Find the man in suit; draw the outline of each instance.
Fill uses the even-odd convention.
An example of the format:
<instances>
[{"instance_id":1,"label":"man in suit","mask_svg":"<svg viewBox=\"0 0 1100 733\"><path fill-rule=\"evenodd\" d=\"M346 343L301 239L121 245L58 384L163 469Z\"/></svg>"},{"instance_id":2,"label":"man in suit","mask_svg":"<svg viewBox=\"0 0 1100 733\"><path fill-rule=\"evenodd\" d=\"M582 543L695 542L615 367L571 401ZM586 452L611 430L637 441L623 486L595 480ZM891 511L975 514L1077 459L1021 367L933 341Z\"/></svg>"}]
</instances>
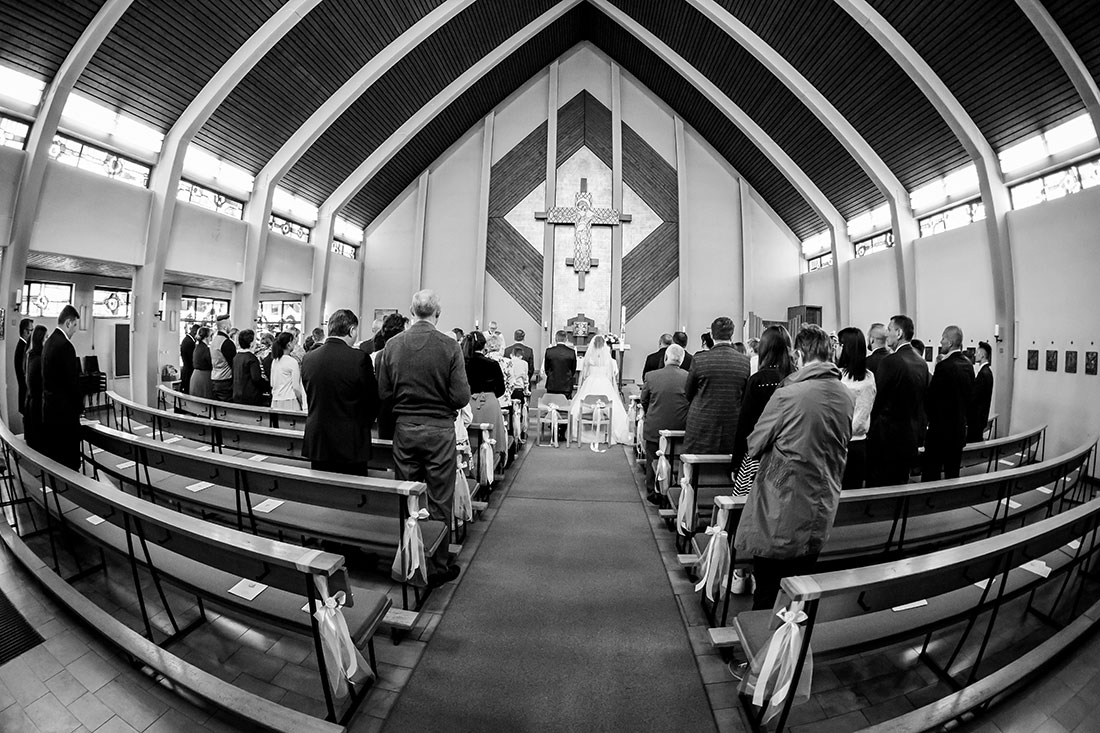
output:
<instances>
[{"instance_id":1,"label":"man in suit","mask_svg":"<svg viewBox=\"0 0 1100 733\"><path fill-rule=\"evenodd\" d=\"M181 368L179 392L188 393L190 382L194 369L193 357L196 343L196 335L199 328L199 324L192 324L189 330L185 335L180 345Z\"/></svg>"},{"instance_id":2,"label":"man in suit","mask_svg":"<svg viewBox=\"0 0 1100 733\"><path fill-rule=\"evenodd\" d=\"M371 426L379 410L378 389L373 367L368 356L352 346L358 334L358 318L348 309L339 309L329 317L329 337L305 355L301 370L308 408L303 447L303 454L315 469L366 476L371 452Z\"/></svg>"},{"instance_id":3,"label":"man in suit","mask_svg":"<svg viewBox=\"0 0 1100 733\"><path fill-rule=\"evenodd\" d=\"M655 467L660 438L659 431L664 429L681 430L685 427L690 403L686 395L688 373L680 367L685 351L678 344L672 344L665 350L665 367L648 373L640 395L640 401L645 415L643 437L646 453L646 477L647 499L654 504L660 504L662 497L656 492L655 477Z\"/></svg>"},{"instance_id":4,"label":"man in suit","mask_svg":"<svg viewBox=\"0 0 1100 733\"><path fill-rule=\"evenodd\" d=\"M685 427L683 453L732 454L742 401L749 375L750 363L747 356L736 351L733 346L734 323L729 317L718 317L711 323L711 331L715 347L698 354L689 373L686 396L691 401Z\"/></svg>"},{"instance_id":5,"label":"man in suit","mask_svg":"<svg viewBox=\"0 0 1100 733\"><path fill-rule=\"evenodd\" d=\"M571 399L574 390L577 365L577 356L575 351L566 344L568 334L563 330L559 330L555 335L555 345L547 349L544 356L544 370L546 378L545 385L548 393L561 394Z\"/></svg>"},{"instance_id":6,"label":"man in suit","mask_svg":"<svg viewBox=\"0 0 1100 733\"><path fill-rule=\"evenodd\" d=\"M893 352L882 360L875 375L877 392L871 415L871 423L867 439L867 487L908 484L910 469L916 458L921 424L924 418L924 399L928 381L928 370L922 355L918 355L911 345L914 329L913 320L903 315L897 315L892 318L886 330L886 344Z\"/></svg>"},{"instance_id":7,"label":"man in suit","mask_svg":"<svg viewBox=\"0 0 1100 733\"><path fill-rule=\"evenodd\" d=\"M79 325L79 313L72 305L66 305L58 316L58 325L44 343L42 359L43 399L43 440L47 455L68 467L77 470L81 467L80 444L80 419L83 409L83 398L79 384L80 370L76 352L71 340Z\"/></svg>"},{"instance_id":8,"label":"man in suit","mask_svg":"<svg viewBox=\"0 0 1100 733\"><path fill-rule=\"evenodd\" d=\"M975 356L975 377L973 389L967 415L967 443L980 442L984 440L985 428L989 418L994 381L991 365L992 346L988 343L983 341L978 344Z\"/></svg>"},{"instance_id":9,"label":"man in suit","mask_svg":"<svg viewBox=\"0 0 1100 733\"><path fill-rule=\"evenodd\" d=\"M444 522L448 528L453 527L453 504L457 464L455 427L458 411L469 403L471 396L464 360L459 346L450 335L436 330L441 309L437 295L432 290L423 290L414 294L411 307L414 322L408 329L389 340L378 360L379 394L382 400L391 403L395 422L393 448L396 479L424 481L427 487L428 510L432 518ZM448 549L449 541L443 541L429 560L428 584L433 588L456 579L460 572Z\"/></svg>"},{"instance_id":10,"label":"man in suit","mask_svg":"<svg viewBox=\"0 0 1100 733\"><path fill-rule=\"evenodd\" d=\"M925 401L925 410L928 428L922 465L922 481L934 481L943 478L951 479L959 477L962 449L966 442L966 417L972 394L974 382L973 368L968 358L962 353L963 333L959 327L952 325L944 330L939 347L940 357L930 381Z\"/></svg>"},{"instance_id":11,"label":"man in suit","mask_svg":"<svg viewBox=\"0 0 1100 733\"><path fill-rule=\"evenodd\" d=\"M672 334L668 333L663 333L659 339L658 350L648 355L645 361L642 374L642 382L644 383L647 374L651 371L661 369L664 365L664 357L667 347L672 344Z\"/></svg>"},{"instance_id":12,"label":"man in suit","mask_svg":"<svg viewBox=\"0 0 1100 733\"><path fill-rule=\"evenodd\" d=\"M680 368L685 371L690 371L692 360L692 354L687 351L688 341L688 335L682 331L678 331L673 334L672 339L673 343L680 346L684 351L684 356Z\"/></svg>"},{"instance_id":13,"label":"man in suit","mask_svg":"<svg viewBox=\"0 0 1100 733\"><path fill-rule=\"evenodd\" d=\"M16 346L14 359L18 390L18 409L21 414L25 414L27 395L26 362L26 354L35 322L29 318L25 318L20 321L19 328L19 341Z\"/></svg>"},{"instance_id":14,"label":"man in suit","mask_svg":"<svg viewBox=\"0 0 1100 733\"><path fill-rule=\"evenodd\" d=\"M534 368L534 354L532 349L524 343L525 333L521 328L514 331L514 343L506 348L505 353L510 356L514 355L518 352L520 357L524 359L527 363L530 371L530 381L529 386L533 387L537 382L539 377L537 372Z\"/></svg>"},{"instance_id":15,"label":"man in suit","mask_svg":"<svg viewBox=\"0 0 1100 733\"><path fill-rule=\"evenodd\" d=\"M879 365L889 352L886 346L886 329L884 324L878 323L873 323L868 330L868 340L869 348L871 353L867 356L866 365L868 371L875 373Z\"/></svg>"}]
</instances>

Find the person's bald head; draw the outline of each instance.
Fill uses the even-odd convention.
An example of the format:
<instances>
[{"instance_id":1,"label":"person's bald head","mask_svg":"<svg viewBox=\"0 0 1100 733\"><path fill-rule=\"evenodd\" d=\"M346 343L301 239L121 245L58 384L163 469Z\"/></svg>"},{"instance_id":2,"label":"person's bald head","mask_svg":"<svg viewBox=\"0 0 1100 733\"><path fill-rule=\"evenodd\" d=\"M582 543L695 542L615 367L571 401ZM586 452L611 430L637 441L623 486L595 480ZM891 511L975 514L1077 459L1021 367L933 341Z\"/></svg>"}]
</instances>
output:
<instances>
[{"instance_id":1,"label":"person's bald head","mask_svg":"<svg viewBox=\"0 0 1100 733\"><path fill-rule=\"evenodd\" d=\"M885 324L876 322L871 325L868 331L868 335L869 349L874 350L886 346L886 329Z\"/></svg>"},{"instance_id":2,"label":"person's bald head","mask_svg":"<svg viewBox=\"0 0 1100 733\"><path fill-rule=\"evenodd\" d=\"M953 325L949 325L944 331L941 338L940 349L940 354L946 354L951 351L961 349L963 342L963 333L960 327Z\"/></svg>"},{"instance_id":3,"label":"person's bald head","mask_svg":"<svg viewBox=\"0 0 1100 733\"><path fill-rule=\"evenodd\" d=\"M666 347L673 343L672 334L670 333L665 333L660 336L659 341L659 347Z\"/></svg>"}]
</instances>

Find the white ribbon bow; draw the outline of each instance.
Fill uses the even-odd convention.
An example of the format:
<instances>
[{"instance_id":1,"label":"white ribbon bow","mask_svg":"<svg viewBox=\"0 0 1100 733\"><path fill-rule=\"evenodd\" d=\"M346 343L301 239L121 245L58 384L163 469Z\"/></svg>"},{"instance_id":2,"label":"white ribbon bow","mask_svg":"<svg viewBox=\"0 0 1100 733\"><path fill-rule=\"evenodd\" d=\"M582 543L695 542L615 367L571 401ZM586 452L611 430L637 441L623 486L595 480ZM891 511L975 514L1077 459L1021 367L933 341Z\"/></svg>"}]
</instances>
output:
<instances>
[{"instance_id":1,"label":"white ribbon bow","mask_svg":"<svg viewBox=\"0 0 1100 733\"><path fill-rule=\"evenodd\" d=\"M417 496L409 496L408 501L409 516L406 521L401 544L395 556L391 570L391 578L400 583L411 582L417 585L427 585L427 564L425 558L425 550L419 521L428 519L430 515L427 509L419 508Z\"/></svg>"},{"instance_id":2,"label":"white ribbon bow","mask_svg":"<svg viewBox=\"0 0 1100 733\"><path fill-rule=\"evenodd\" d=\"M704 590L708 600L715 602L723 598L727 583L731 560L727 531L725 527L729 510L721 509L716 514L714 524L706 529L706 533L710 538L699 563L700 580L695 587L696 591Z\"/></svg>"},{"instance_id":3,"label":"white ribbon bow","mask_svg":"<svg viewBox=\"0 0 1100 733\"><path fill-rule=\"evenodd\" d=\"M663 450L659 450L657 453L658 458L656 463L655 472L655 477L659 493L667 495L671 477L671 466Z\"/></svg>"},{"instance_id":4,"label":"white ribbon bow","mask_svg":"<svg viewBox=\"0 0 1100 733\"><path fill-rule=\"evenodd\" d=\"M793 602L789 609L780 609L776 614L783 622L773 633L766 649L762 651L763 659L759 673L750 686L754 685L752 703L760 708L767 704L767 709L763 722L767 722L779 712L788 696L792 696L791 683L794 676L804 632L801 626L808 618L803 609L803 601ZM812 678L812 655L808 649L802 672L799 678L797 690L793 691L794 703L804 702L809 697ZM772 693L768 697L769 687Z\"/></svg>"},{"instance_id":5,"label":"white ribbon bow","mask_svg":"<svg viewBox=\"0 0 1100 733\"><path fill-rule=\"evenodd\" d=\"M522 419L521 412L518 401L513 401L512 406L512 419L513 433L516 440L518 442L522 434Z\"/></svg>"},{"instance_id":6,"label":"white ribbon bow","mask_svg":"<svg viewBox=\"0 0 1100 733\"><path fill-rule=\"evenodd\" d=\"M341 590L330 596L326 576L314 576L315 585L319 594L319 601L314 616L317 622L330 688L338 699L345 697L348 692L348 682L358 684L373 677L373 672L353 642L345 619L341 609L346 603L346 593Z\"/></svg>"},{"instance_id":7,"label":"white ribbon bow","mask_svg":"<svg viewBox=\"0 0 1100 733\"><path fill-rule=\"evenodd\" d=\"M679 503L677 509L677 533L683 536L689 536L693 529L693 519L695 500L695 491L691 484L689 472L685 471L680 483L682 491L679 498Z\"/></svg>"},{"instance_id":8,"label":"white ribbon bow","mask_svg":"<svg viewBox=\"0 0 1100 733\"><path fill-rule=\"evenodd\" d=\"M468 522L473 521L472 499L469 487L464 471L466 464L460 461L456 473L453 508L455 518L464 522Z\"/></svg>"},{"instance_id":9,"label":"white ribbon bow","mask_svg":"<svg viewBox=\"0 0 1100 733\"><path fill-rule=\"evenodd\" d=\"M496 439L492 438L487 440L483 439L479 448L479 475L484 485L488 485L492 483L495 472L495 464L493 447L496 443Z\"/></svg>"},{"instance_id":10,"label":"white ribbon bow","mask_svg":"<svg viewBox=\"0 0 1100 733\"><path fill-rule=\"evenodd\" d=\"M597 401L594 407L593 420L594 418L593 427L595 434L594 439L590 445L593 452L607 452L598 450L597 446L601 441L602 428L604 415L604 410L607 406L601 401Z\"/></svg>"},{"instance_id":11,"label":"white ribbon bow","mask_svg":"<svg viewBox=\"0 0 1100 733\"><path fill-rule=\"evenodd\" d=\"M553 405L549 405L546 407L550 410L551 426L552 433L551 438L551 447L559 447L558 434L560 423L560 417L557 407Z\"/></svg>"}]
</instances>

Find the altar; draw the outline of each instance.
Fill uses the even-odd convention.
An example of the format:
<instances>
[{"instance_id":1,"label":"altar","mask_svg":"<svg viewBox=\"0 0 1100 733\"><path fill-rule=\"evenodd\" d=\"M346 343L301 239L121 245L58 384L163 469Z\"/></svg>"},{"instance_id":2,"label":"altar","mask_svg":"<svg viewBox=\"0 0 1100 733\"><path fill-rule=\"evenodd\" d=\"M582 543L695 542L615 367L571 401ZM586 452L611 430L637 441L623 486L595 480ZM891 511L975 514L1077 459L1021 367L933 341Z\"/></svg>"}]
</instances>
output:
<instances>
[{"instance_id":1,"label":"altar","mask_svg":"<svg viewBox=\"0 0 1100 733\"><path fill-rule=\"evenodd\" d=\"M580 363L584 356L590 343L599 333L594 320L586 317L584 313L579 313L567 321L567 334L574 349L578 355L578 367L575 385L579 385ZM622 342L621 338L613 335L603 334L609 345L618 368L618 382L617 387L621 393L623 376L623 366L625 353L631 349L630 345Z\"/></svg>"}]
</instances>

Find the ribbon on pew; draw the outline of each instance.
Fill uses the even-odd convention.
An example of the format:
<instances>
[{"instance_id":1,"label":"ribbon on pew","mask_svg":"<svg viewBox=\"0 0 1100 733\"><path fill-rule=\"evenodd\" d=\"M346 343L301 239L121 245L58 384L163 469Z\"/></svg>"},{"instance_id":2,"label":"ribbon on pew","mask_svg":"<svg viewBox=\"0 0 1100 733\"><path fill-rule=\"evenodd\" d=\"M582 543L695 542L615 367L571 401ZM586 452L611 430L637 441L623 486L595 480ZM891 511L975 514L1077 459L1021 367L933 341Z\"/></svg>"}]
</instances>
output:
<instances>
[{"instance_id":1,"label":"ribbon on pew","mask_svg":"<svg viewBox=\"0 0 1100 733\"><path fill-rule=\"evenodd\" d=\"M590 443L590 447L593 452L606 452L606 449L602 451L598 449L598 445L601 441L604 413L607 406L601 400L596 402L593 411L593 428L595 433L594 440ZM608 441L610 445L610 437ZM610 416L607 417L610 421Z\"/></svg>"},{"instance_id":2,"label":"ribbon on pew","mask_svg":"<svg viewBox=\"0 0 1100 733\"><path fill-rule=\"evenodd\" d=\"M643 416L640 411L635 422L635 444L644 450L644 414Z\"/></svg>"},{"instance_id":3,"label":"ribbon on pew","mask_svg":"<svg viewBox=\"0 0 1100 733\"><path fill-rule=\"evenodd\" d=\"M656 463L655 472L655 478L659 493L667 495L670 484L671 474L671 466L663 450L659 450L657 453L658 458ZM662 438L662 442L666 439Z\"/></svg>"},{"instance_id":4,"label":"ribbon on pew","mask_svg":"<svg viewBox=\"0 0 1100 733\"><path fill-rule=\"evenodd\" d=\"M460 460L456 472L453 508L455 518L464 522L469 522L473 520L472 499L468 482L464 472L467 465Z\"/></svg>"},{"instance_id":5,"label":"ribbon on pew","mask_svg":"<svg viewBox=\"0 0 1100 733\"><path fill-rule=\"evenodd\" d=\"M695 490L691 484L689 472L685 471L680 483L682 489L677 506L677 533L685 537L690 535L694 528L692 524L695 504Z\"/></svg>"},{"instance_id":6,"label":"ribbon on pew","mask_svg":"<svg viewBox=\"0 0 1100 733\"><path fill-rule=\"evenodd\" d=\"M328 677L329 686L336 698L345 698L348 693L348 681L356 685L371 679L374 675L370 667L354 644L342 611L346 601L346 594L342 589L330 596L327 578L319 575L314 575L314 582L320 599L314 617L317 623Z\"/></svg>"},{"instance_id":7,"label":"ribbon on pew","mask_svg":"<svg viewBox=\"0 0 1100 733\"><path fill-rule=\"evenodd\" d=\"M706 529L706 533L710 538L699 563L700 580L695 587L696 591L703 590L708 600L715 602L722 599L726 591L726 585L729 573L731 558L728 540L728 534L725 528L730 510L722 508L716 512L714 524Z\"/></svg>"},{"instance_id":8,"label":"ribbon on pew","mask_svg":"<svg viewBox=\"0 0 1100 733\"><path fill-rule=\"evenodd\" d=\"M479 476L486 486L491 484L495 474L495 460L493 447L497 444L495 437L487 440L483 439L478 449L479 457Z\"/></svg>"},{"instance_id":9,"label":"ribbon on pew","mask_svg":"<svg viewBox=\"0 0 1100 733\"><path fill-rule=\"evenodd\" d=\"M414 585L427 586L427 567L424 544L419 521L429 519L429 510L420 508L417 496L408 496L408 517L406 521L401 544L395 556L391 570L391 577L398 583L412 582Z\"/></svg>"},{"instance_id":10,"label":"ribbon on pew","mask_svg":"<svg viewBox=\"0 0 1100 733\"><path fill-rule=\"evenodd\" d=\"M801 625L807 620L802 601L792 602L789 608L779 610L776 614L782 622L773 633L768 645L761 650L750 666L750 674L745 676L745 690L751 690L753 705L767 708L762 722L767 722L779 713L788 697L792 697L792 704L800 704L809 699L812 682L812 652L808 649L796 689L791 689L801 648L804 631ZM751 675L751 669L759 669L759 675Z\"/></svg>"},{"instance_id":11,"label":"ribbon on pew","mask_svg":"<svg viewBox=\"0 0 1100 733\"><path fill-rule=\"evenodd\" d=\"M546 405L550 412L551 426L551 447L559 447L558 436L560 425L560 416L557 407L554 405Z\"/></svg>"},{"instance_id":12,"label":"ribbon on pew","mask_svg":"<svg viewBox=\"0 0 1100 733\"><path fill-rule=\"evenodd\" d=\"M521 440L523 424L521 410L519 406L519 401L513 401L512 418L512 426L514 438L517 443Z\"/></svg>"}]
</instances>

